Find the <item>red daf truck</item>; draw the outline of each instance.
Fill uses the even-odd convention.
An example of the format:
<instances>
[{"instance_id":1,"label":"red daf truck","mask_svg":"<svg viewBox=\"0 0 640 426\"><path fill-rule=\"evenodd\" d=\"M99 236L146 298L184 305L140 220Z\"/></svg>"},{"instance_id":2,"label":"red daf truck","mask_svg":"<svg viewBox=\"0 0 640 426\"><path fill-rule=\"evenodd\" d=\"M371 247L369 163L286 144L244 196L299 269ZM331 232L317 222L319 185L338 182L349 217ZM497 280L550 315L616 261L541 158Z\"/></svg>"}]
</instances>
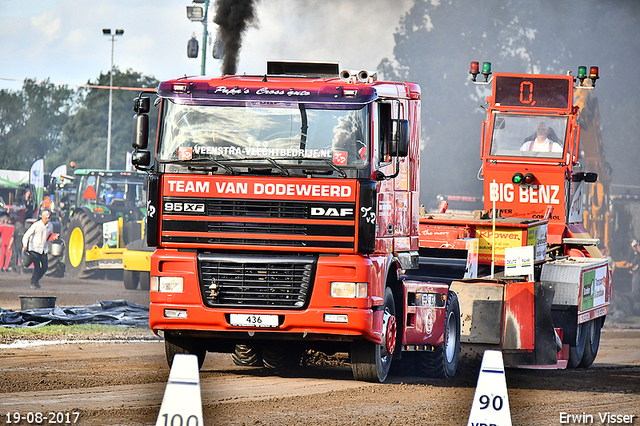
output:
<instances>
[{"instance_id":1,"label":"red daf truck","mask_svg":"<svg viewBox=\"0 0 640 426\"><path fill-rule=\"evenodd\" d=\"M304 351L312 349L330 353L349 353L355 379L384 382L391 365L414 367L425 376L450 377L456 372L459 349L460 316L456 294L449 290L450 279L424 281L419 252L419 183L420 89L416 84L377 81L375 73L339 71L338 64L270 63L266 75L181 78L160 83L154 103L161 110L154 156L147 150L149 98L142 96L134 101L134 165L150 173L147 231L148 245L156 248L151 260L150 327L163 335L169 364L176 353L196 353L202 366L207 351L232 353L237 365L262 365L276 369L298 364Z\"/></svg>"},{"instance_id":2,"label":"red daf truck","mask_svg":"<svg viewBox=\"0 0 640 426\"><path fill-rule=\"evenodd\" d=\"M420 246L439 251L465 249L470 238L478 241L476 279L455 280L450 287L458 294L462 316L461 339L463 351L502 350L506 365L544 368L587 367L593 363L598 350L601 327L608 311L611 295L611 276L607 262L598 249L598 240L589 235L583 225L585 186L597 180L597 174L585 169L580 144L579 107L574 104L574 90L593 90L598 76L598 67L591 67L587 76L586 67L580 67L577 77L571 76L494 73L491 81L490 63L484 63L485 84L492 84L492 94L486 100L487 119L482 124L481 152L485 210L472 215L447 214L444 206L438 213L422 214ZM470 71L475 82L479 72L479 63L473 62Z\"/></svg>"}]
</instances>

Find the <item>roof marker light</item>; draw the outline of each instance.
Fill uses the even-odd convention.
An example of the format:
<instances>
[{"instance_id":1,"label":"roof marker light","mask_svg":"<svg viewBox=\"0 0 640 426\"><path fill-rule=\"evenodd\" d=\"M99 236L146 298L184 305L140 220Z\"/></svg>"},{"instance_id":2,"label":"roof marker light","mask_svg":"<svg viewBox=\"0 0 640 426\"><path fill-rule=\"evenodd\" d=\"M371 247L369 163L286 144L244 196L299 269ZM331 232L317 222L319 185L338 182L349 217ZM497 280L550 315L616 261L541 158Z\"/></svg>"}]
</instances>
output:
<instances>
[{"instance_id":1,"label":"roof marker light","mask_svg":"<svg viewBox=\"0 0 640 426\"><path fill-rule=\"evenodd\" d=\"M186 93L187 91L187 84L183 83L174 83L172 89L174 93Z\"/></svg>"},{"instance_id":2,"label":"roof marker light","mask_svg":"<svg viewBox=\"0 0 640 426\"><path fill-rule=\"evenodd\" d=\"M357 89L343 89L343 94L345 97L352 98L356 96L357 94Z\"/></svg>"},{"instance_id":3,"label":"roof marker light","mask_svg":"<svg viewBox=\"0 0 640 426\"><path fill-rule=\"evenodd\" d=\"M483 62L482 69L482 74L483 74L485 78L485 82L488 82L489 75L493 74L492 73L491 68L491 63L489 62Z\"/></svg>"},{"instance_id":4,"label":"roof marker light","mask_svg":"<svg viewBox=\"0 0 640 426\"><path fill-rule=\"evenodd\" d=\"M580 66L578 67L578 71L577 78L578 78L580 82L580 86L582 86L585 78L586 78L586 66Z\"/></svg>"},{"instance_id":5,"label":"roof marker light","mask_svg":"<svg viewBox=\"0 0 640 426\"><path fill-rule=\"evenodd\" d=\"M472 81L475 82L476 80L476 78L479 73L479 62L477 61L472 61L470 65L470 70L469 72L472 76Z\"/></svg>"},{"instance_id":6,"label":"roof marker light","mask_svg":"<svg viewBox=\"0 0 640 426\"><path fill-rule=\"evenodd\" d=\"M596 81L598 78L599 80L599 68L596 66L591 66L589 72L589 77L591 81L592 85L592 87L595 87Z\"/></svg>"}]
</instances>

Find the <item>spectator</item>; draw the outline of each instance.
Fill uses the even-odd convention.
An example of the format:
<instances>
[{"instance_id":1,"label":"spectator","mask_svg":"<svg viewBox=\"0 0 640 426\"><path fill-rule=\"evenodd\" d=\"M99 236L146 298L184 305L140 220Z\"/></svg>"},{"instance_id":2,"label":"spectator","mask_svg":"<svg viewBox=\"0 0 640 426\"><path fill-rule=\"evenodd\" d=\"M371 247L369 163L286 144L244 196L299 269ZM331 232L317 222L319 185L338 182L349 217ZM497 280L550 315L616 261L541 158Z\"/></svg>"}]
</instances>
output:
<instances>
[{"instance_id":1,"label":"spectator","mask_svg":"<svg viewBox=\"0 0 640 426\"><path fill-rule=\"evenodd\" d=\"M10 264L12 252L13 237L15 228L11 220L7 216L3 216L1 221L0 230L0 267L4 273L4 271L8 271Z\"/></svg>"},{"instance_id":2,"label":"spectator","mask_svg":"<svg viewBox=\"0 0 640 426\"><path fill-rule=\"evenodd\" d=\"M640 244L635 238L631 243L632 249L632 253L631 266L629 272L632 276L631 286L631 290L632 294L636 297L636 299L640 300Z\"/></svg>"},{"instance_id":3,"label":"spectator","mask_svg":"<svg viewBox=\"0 0 640 426\"><path fill-rule=\"evenodd\" d=\"M24 203L26 210L26 218L30 218L33 216L34 212L34 206L35 202L34 201L33 196L30 190L27 190L24 194Z\"/></svg>"},{"instance_id":4,"label":"spectator","mask_svg":"<svg viewBox=\"0 0 640 426\"><path fill-rule=\"evenodd\" d=\"M12 263L15 271L21 274L23 273L23 268L21 263L22 253L23 251L22 238L26 230L24 225L24 221L18 219L15 223L14 237L13 242L13 259Z\"/></svg>"},{"instance_id":5,"label":"spectator","mask_svg":"<svg viewBox=\"0 0 640 426\"><path fill-rule=\"evenodd\" d=\"M23 252L28 252L33 259L34 268L30 285L32 289L42 288L39 281L44 275L48 268L48 260L47 256L48 250L48 246L47 242L50 236L53 235L53 227L50 221L51 212L47 210L42 212L41 219L33 224L25 233L22 238L23 248Z\"/></svg>"}]
</instances>

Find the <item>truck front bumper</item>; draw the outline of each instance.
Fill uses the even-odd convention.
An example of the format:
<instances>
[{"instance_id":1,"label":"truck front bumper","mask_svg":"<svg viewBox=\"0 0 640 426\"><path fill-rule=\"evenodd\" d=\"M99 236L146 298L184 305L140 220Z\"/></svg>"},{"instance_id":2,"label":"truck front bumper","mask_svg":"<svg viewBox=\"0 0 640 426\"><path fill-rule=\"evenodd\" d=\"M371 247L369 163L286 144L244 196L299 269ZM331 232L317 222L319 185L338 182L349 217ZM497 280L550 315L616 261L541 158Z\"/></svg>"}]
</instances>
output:
<instances>
[{"instance_id":1,"label":"truck front bumper","mask_svg":"<svg viewBox=\"0 0 640 426\"><path fill-rule=\"evenodd\" d=\"M309 294L304 306L283 308L275 306L253 307L234 305L211 306L204 303L203 296L205 290L199 276L198 255L194 252L184 252L173 250L156 250L151 259L150 327L154 330L172 330L195 331L251 335L280 334L283 339L292 338L326 340L355 340L363 338L376 343L383 343L383 303L384 279L380 278L385 258L377 258L354 255L330 255L318 257ZM331 282L367 283L367 294L359 297L331 297ZM182 284L173 292L158 284L161 280L174 279Z\"/></svg>"},{"instance_id":2,"label":"truck front bumper","mask_svg":"<svg viewBox=\"0 0 640 426\"><path fill-rule=\"evenodd\" d=\"M330 309L308 309L301 311L291 311L212 309L201 306L163 303L150 303L150 327L154 330L192 330L227 333L240 336L265 337L278 333L283 339L352 341L362 337L377 343L382 343L382 324L383 310L338 308ZM252 327L233 325L231 317L235 314L255 319L277 317L277 326L258 326Z\"/></svg>"}]
</instances>

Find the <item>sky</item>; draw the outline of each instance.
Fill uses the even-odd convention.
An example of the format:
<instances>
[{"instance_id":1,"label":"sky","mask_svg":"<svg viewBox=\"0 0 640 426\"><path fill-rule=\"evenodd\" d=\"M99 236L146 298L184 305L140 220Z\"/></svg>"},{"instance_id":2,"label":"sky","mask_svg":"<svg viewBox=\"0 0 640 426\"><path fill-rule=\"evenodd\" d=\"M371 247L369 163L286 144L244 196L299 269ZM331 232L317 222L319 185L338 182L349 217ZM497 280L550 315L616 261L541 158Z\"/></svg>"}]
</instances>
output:
<instances>
[{"instance_id":1,"label":"sky","mask_svg":"<svg viewBox=\"0 0 640 426\"><path fill-rule=\"evenodd\" d=\"M187 19L186 7L193 5L190 0L106 0L93 2L77 0L0 0L0 89L19 91L25 78L72 86L95 82L101 73L108 73L111 60L112 38L102 34L103 28L124 29L124 35L114 37L113 64L122 71L130 69L161 81L186 75L201 75L203 24ZM267 60L306 60L340 62L342 68L375 70L381 59L393 57L394 33L402 16L410 7L414 0L256 0L256 19L245 33L237 73L260 74L265 73ZM213 40L217 27L212 21L216 3L212 0L209 12L207 29L213 38L207 44L206 75L221 75L221 61L212 57ZM198 59L187 58L187 42L195 35L200 45Z\"/></svg>"}]
</instances>

